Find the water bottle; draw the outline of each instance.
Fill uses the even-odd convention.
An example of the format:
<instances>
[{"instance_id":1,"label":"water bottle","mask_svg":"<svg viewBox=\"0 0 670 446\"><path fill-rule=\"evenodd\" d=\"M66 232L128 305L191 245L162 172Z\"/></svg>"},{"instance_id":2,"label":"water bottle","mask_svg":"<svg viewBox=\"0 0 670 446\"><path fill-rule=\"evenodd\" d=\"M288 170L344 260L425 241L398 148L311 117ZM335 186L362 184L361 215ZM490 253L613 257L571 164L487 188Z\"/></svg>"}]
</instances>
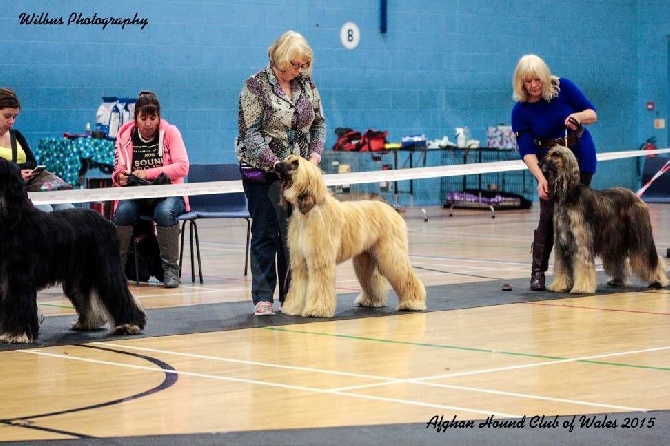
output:
<instances>
[{"instance_id":1,"label":"water bottle","mask_svg":"<svg viewBox=\"0 0 670 446\"><path fill-rule=\"evenodd\" d=\"M464 128L456 128L456 138L457 146L461 148L466 147L466 139L465 132Z\"/></svg>"},{"instance_id":2,"label":"water bottle","mask_svg":"<svg viewBox=\"0 0 670 446\"><path fill-rule=\"evenodd\" d=\"M108 137L112 138L116 138L120 124L120 120L121 118L120 114L120 110L117 102L113 107L110 115L110 119Z\"/></svg>"},{"instance_id":3,"label":"water bottle","mask_svg":"<svg viewBox=\"0 0 670 446\"><path fill-rule=\"evenodd\" d=\"M109 128L111 111L113 107L117 100L117 97L102 97L103 102L99 107L96 113L96 124L95 126L97 131L102 132L106 137L109 133Z\"/></svg>"},{"instance_id":4,"label":"water bottle","mask_svg":"<svg viewBox=\"0 0 670 446\"><path fill-rule=\"evenodd\" d=\"M91 136L91 126L90 122L87 122L85 126L85 137L90 138Z\"/></svg>"},{"instance_id":5,"label":"water bottle","mask_svg":"<svg viewBox=\"0 0 670 446\"><path fill-rule=\"evenodd\" d=\"M132 120L133 120L133 107L135 100L133 99L127 99L124 105L123 110L123 122L124 124Z\"/></svg>"}]
</instances>

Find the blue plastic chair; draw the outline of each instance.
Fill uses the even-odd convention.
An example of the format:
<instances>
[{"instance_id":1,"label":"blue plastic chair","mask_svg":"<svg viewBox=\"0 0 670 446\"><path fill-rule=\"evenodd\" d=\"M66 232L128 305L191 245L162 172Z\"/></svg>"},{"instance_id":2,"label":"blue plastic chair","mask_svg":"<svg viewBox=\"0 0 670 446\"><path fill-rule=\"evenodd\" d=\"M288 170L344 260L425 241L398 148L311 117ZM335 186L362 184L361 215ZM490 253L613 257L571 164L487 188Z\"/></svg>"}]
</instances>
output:
<instances>
[{"instance_id":1,"label":"blue plastic chair","mask_svg":"<svg viewBox=\"0 0 670 446\"><path fill-rule=\"evenodd\" d=\"M181 232L180 265L181 270L184 246L185 226L189 225L192 282L195 282L194 255L194 240L195 242L195 251L197 258L200 283L202 284L203 280L197 223L197 219L214 218L241 218L246 220L247 224L244 275L248 275L249 261L249 254L251 230L251 217L248 210L246 196L242 191L234 193L195 195L189 197L190 211L178 217L182 224ZM188 183L241 180L239 165L235 164L191 164L189 168Z\"/></svg>"}]
</instances>

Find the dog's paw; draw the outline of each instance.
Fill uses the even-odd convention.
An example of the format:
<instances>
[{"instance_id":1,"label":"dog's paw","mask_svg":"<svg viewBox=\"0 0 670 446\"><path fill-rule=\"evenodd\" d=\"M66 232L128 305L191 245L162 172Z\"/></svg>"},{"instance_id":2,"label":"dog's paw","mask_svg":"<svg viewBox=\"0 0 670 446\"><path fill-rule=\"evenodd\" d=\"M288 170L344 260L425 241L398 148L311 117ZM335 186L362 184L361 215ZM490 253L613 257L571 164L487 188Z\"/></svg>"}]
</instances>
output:
<instances>
[{"instance_id":1,"label":"dog's paw","mask_svg":"<svg viewBox=\"0 0 670 446\"><path fill-rule=\"evenodd\" d=\"M311 310L309 311L305 311L300 315L303 317L325 318L331 318L334 316L334 312L330 313L331 312L319 311L315 310Z\"/></svg>"},{"instance_id":2,"label":"dog's paw","mask_svg":"<svg viewBox=\"0 0 670 446\"><path fill-rule=\"evenodd\" d=\"M569 292L571 287L569 284L567 284L560 282L552 282L552 283L547 286L546 285L546 290L553 292L557 292L561 293L565 292Z\"/></svg>"},{"instance_id":3,"label":"dog's paw","mask_svg":"<svg viewBox=\"0 0 670 446\"><path fill-rule=\"evenodd\" d=\"M611 278L613 279L608 280L607 283L608 286L618 288L627 286L626 285L626 284L623 280L619 279Z\"/></svg>"},{"instance_id":4,"label":"dog's paw","mask_svg":"<svg viewBox=\"0 0 670 446\"><path fill-rule=\"evenodd\" d=\"M301 315L302 310L295 307L287 306L285 303L282 307L281 312L282 314L292 316L297 316Z\"/></svg>"},{"instance_id":5,"label":"dog's paw","mask_svg":"<svg viewBox=\"0 0 670 446\"><path fill-rule=\"evenodd\" d=\"M573 287L570 291L571 294L595 294L596 290L596 288L591 289L589 288L583 288Z\"/></svg>"},{"instance_id":6,"label":"dog's paw","mask_svg":"<svg viewBox=\"0 0 670 446\"><path fill-rule=\"evenodd\" d=\"M110 334L115 335L134 335L141 334L142 330L139 326L132 324L123 324L115 327L110 331Z\"/></svg>"},{"instance_id":7,"label":"dog's paw","mask_svg":"<svg viewBox=\"0 0 670 446\"><path fill-rule=\"evenodd\" d=\"M382 300L374 300L364 293L362 293L355 299L354 304L361 307L373 308L376 307L381 307L385 306L385 302Z\"/></svg>"},{"instance_id":8,"label":"dog's paw","mask_svg":"<svg viewBox=\"0 0 670 446\"><path fill-rule=\"evenodd\" d=\"M25 344L32 343L34 340L25 333L17 334L12 334L2 333L0 336L0 343L15 344Z\"/></svg>"},{"instance_id":9,"label":"dog's paw","mask_svg":"<svg viewBox=\"0 0 670 446\"><path fill-rule=\"evenodd\" d=\"M80 320L78 320L72 324L71 329L71 330L76 331L93 331L101 329L105 323L104 321L102 324L93 324L84 322Z\"/></svg>"},{"instance_id":10,"label":"dog's paw","mask_svg":"<svg viewBox=\"0 0 670 446\"><path fill-rule=\"evenodd\" d=\"M397 309L399 311L424 311L426 310L426 306L424 302L416 301L411 301L409 302L404 302L400 304L399 305Z\"/></svg>"}]
</instances>

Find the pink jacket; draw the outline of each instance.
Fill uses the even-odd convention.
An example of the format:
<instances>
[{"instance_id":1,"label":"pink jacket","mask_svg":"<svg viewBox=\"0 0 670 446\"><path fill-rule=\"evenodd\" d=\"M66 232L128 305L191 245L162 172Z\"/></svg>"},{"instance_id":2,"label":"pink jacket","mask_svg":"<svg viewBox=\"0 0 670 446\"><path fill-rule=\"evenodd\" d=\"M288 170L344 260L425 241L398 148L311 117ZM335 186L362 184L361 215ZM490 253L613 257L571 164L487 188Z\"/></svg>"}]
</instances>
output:
<instances>
[{"instance_id":1,"label":"pink jacket","mask_svg":"<svg viewBox=\"0 0 670 446\"><path fill-rule=\"evenodd\" d=\"M153 180L163 172L167 174L171 180L172 184L183 184L189 170L189 161L186 149L180 132L176 126L170 124L162 118L159 125L159 146L163 152L164 165L161 167L146 169L147 180ZM133 147L131 135L132 131L135 127L135 121L130 121L122 126L119 130L115 146L115 166L112 178L114 186L119 186L117 178L120 172L130 172L133 155ZM190 211L188 196L184 196L185 210Z\"/></svg>"}]
</instances>

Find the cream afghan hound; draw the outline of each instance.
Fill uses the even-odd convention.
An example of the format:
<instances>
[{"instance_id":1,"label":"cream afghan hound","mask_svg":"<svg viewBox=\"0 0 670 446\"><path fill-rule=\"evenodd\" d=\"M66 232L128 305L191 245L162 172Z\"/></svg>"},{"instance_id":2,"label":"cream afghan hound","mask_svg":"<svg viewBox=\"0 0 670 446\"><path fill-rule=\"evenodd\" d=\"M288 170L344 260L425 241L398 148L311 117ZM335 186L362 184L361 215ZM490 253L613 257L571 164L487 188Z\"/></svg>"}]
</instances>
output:
<instances>
[{"instance_id":1,"label":"cream afghan hound","mask_svg":"<svg viewBox=\"0 0 670 446\"><path fill-rule=\"evenodd\" d=\"M408 256L407 230L403 218L390 206L382 201L368 200L341 202L333 197L327 187L319 168L303 158L292 155L275 167L283 183L283 196L293 207L288 230L288 243L290 255L291 283L281 313L306 317L331 317L335 314L336 304L335 273L336 265L351 258L362 291L355 302L360 307L378 307L386 305L388 291L387 280L399 297L398 310L415 311L425 310L426 289L414 272Z\"/></svg>"},{"instance_id":2,"label":"cream afghan hound","mask_svg":"<svg viewBox=\"0 0 670 446\"><path fill-rule=\"evenodd\" d=\"M557 292L595 293L597 288L595 256L601 257L606 274L611 277L607 284L616 287L627 285L631 270L652 288L666 287L668 283L664 261L657 253L652 233L652 227L648 210L644 202L630 190L620 187L597 191L580 183L579 165L570 148L557 146L539 164L548 182L555 201L554 220L555 247L554 280L546 289Z\"/></svg>"}]
</instances>

